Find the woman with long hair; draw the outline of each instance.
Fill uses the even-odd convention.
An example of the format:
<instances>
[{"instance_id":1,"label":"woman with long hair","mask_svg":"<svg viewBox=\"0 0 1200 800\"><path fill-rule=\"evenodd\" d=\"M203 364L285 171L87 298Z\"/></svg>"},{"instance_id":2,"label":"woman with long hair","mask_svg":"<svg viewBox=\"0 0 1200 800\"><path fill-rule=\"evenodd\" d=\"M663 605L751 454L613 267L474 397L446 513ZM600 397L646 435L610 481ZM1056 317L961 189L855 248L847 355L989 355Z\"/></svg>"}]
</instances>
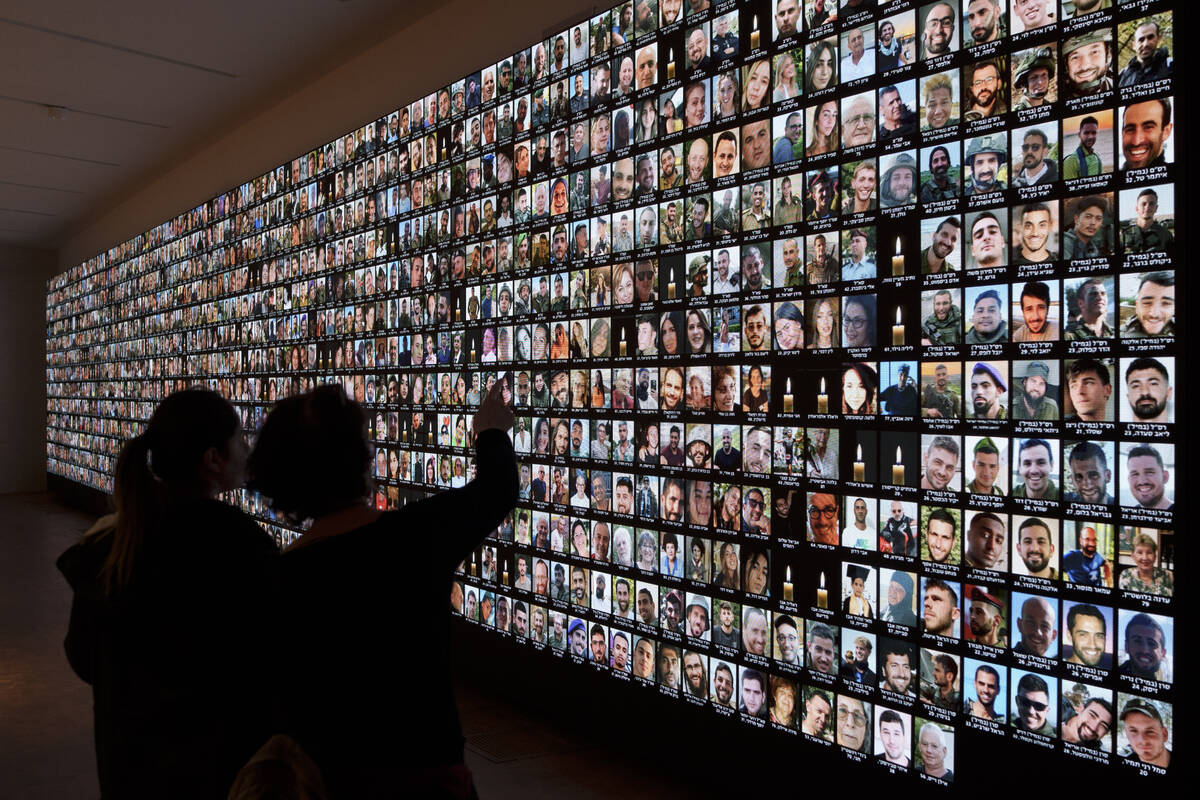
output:
<instances>
[{"instance_id":1,"label":"woman with long hair","mask_svg":"<svg viewBox=\"0 0 1200 800\"><path fill-rule=\"evenodd\" d=\"M797 65L790 51L776 56L776 66L774 76L774 89L772 95L774 102L779 102L799 96L801 92L799 83Z\"/></svg>"},{"instance_id":2,"label":"woman with long hair","mask_svg":"<svg viewBox=\"0 0 1200 800\"><path fill-rule=\"evenodd\" d=\"M836 152L839 145L838 106L836 100L829 100L814 107L813 116L809 126L810 135L809 142L805 152L808 157Z\"/></svg>"},{"instance_id":3,"label":"woman with long hair","mask_svg":"<svg viewBox=\"0 0 1200 800\"><path fill-rule=\"evenodd\" d=\"M246 458L241 419L231 404L213 391L189 388L166 397L154 411L141 434L123 444L114 473L114 514L104 517L57 561L74 592L65 650L72 669L93 688L97 759L102 797L224 798L238 771L272 732L273 630L278 618L278 550L266 533L249 517L216 498L242 486Z\"/></svg>"},{"instance_id":4,"label":"woman with long hair","mask_svg":"<svg viewBox=\"0 0 1200 800\"><path fill-rule=\"evenodd\" d=\"M848 415L868 415L877 413L876 396L878 382L875 370L867 364L859 363L851 363L846 366L842 379L842 413Z\"/></svg>"},{"instance_id":5,"label":"woman with long hair","mask_svg":"<svg viewBox=\"0 0 1200 800\"><path fill-rule=\"evenodd\" d=\"M518 495L517 464L507 432L514 420L505 403L507 380L497 380L472 421L477 477L467 484L385 513L370 506L369 457L362 409L334 385L282 401L264 422L250 460L253 487L270 500L274 510L295 520L313 520L310 529L280 558L281 592L274 602L289 613L274 615L282 629L282 668L269 674L286 700L284 728L319 766L331 797L385 797L399 792L424 797L473 796L472 777L463 760L463 738L451 682L450 604L433 605L420 616L421 658L395 644L396 620L404 618L410 597L449 596L454 570L512 510ZM232 652L221 651L221 658L235 663Z\"/></svg>"},{"instance_id":6,"label":"woman with long hair","mask_svg":"<svg viewBox=\"0 0 1200 800\"><path fill-rule=\"evenodd\" d=\"M755 62L747 67L743 67L744 85L742 111L750 111L768 106L771 101L770 85L771 81L771 67L769 59L765 58Z\"/></svg>"},{"instance_id":7,"label":"woman with long hair","mask_svg":"<svg viewBox=\"0 0 1200 800\"><path fill-rule=\"evenodd\" d=\"M819 40L811 45L805 59L806 69L805 89L807 93L817 92L835 85L837 81L837 73L836 50L830 40Z\"/></svg>"}]
</instances>

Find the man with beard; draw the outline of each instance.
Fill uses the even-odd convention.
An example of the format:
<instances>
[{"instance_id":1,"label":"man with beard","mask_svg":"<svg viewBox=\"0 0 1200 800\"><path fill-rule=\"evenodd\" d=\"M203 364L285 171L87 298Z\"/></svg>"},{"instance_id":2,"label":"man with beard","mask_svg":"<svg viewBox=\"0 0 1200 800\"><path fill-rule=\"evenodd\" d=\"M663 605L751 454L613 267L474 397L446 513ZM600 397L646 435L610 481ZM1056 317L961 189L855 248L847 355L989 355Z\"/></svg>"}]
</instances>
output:
<instances>
[{"instance_id":1,"label":"man with beard","mask_svg":"<svg viewBox=\"0 0 1200 800\"><path fill-rule=\"evenodd\" d=\"M1112 576L1112 565L1098 550L1098 538L1094 527L1086 526L1080 530L1078 539L1079 547L1064 554L1062 561L1062 570L1068 582L1091 586L1111 586ZM1074 611L1068 621L1073 643L1075 642L1074 627ZM1080 646L1074 644L1077 652ZM1103 649L1103 636L1100 644Z\"/></svg>"},{"instance_id":2,"label":"man with beard","mask_svg":"<svg viewBox=\"0 0 1200 800\"><path fill-rule=\"evenodd\" d=\"M879 687L904 697L912 698L915 694L912 682L913 677L912 668L914 662L912 647L907 643L897 640L889 639L882 649L884 658L882 676Z\"/></svg>"},{"instance_id":3,"label":"man with beard","mask_svg":"<svg viewBox=\"0 0 1200 800\"><path fill-rule=\"evenodd\" d=\"M671 147L664 147L660 154L660 164L659 187L663 189L679 188L683 182L683 174L678 171L674 151Z\"/></svg>"},{"instance_id":4,"label":"man with beard","mask_svg":"<svg viewBox=\"0 0 1200 800\"><path fill-rule=\"evenodd\" d=\"M901 207L915 203L917 198L914 190L918 184L917 165L913 157L907 153L900 153L892 164L884 173L880 187L880 203L883 208Z\"/></svg>"},{"instance_id":5,"label":"man with beard","mask_svg":"<svg viewBox=\"0 0 1200 800\"><path fill-rule=\"evenodd\" d=\"M1068 39L1063 47L1064 70L1067 75L1062 98L1068 100L1093 96L1111 91L1114 85L1112 74L1112 36L1110 27L1096 29Z\"/></svg>"},{"instance_id":6,"label":"man with beard","mask_svg":"<svg viewBox=\"0 0 1200 800\"><path fill-rule=\"evenodd\" d=\"M922 37L923 59L928 59L945 55L950 52L955 30L955 20L956 10L949 3L941 2L930 8L925 17Z\"/></svg>"},{"instance_id":7,"label":"man with beard","mask_svg":"<svg viewBox=\"0 0 1200 800\"><path fill-rule=\"evenodd\" d=\"M895 38L895 25L890 21L886 20L881 23L879 31L879 39L876 49L876 68L878 73L883 73L899 67L902 63L906 63L903 48L899 40Z\"/></svg>"},{"instance_id":8,"label":"man with beard","mask_svg":"<svg viewBox=\"0 0 1200 800\"><path fill-rule=\"evenodd\" d=\"M872 643L866 636L860 635L854 638L853 649L854 658L842 664L839 675L848 682L860 684L867 687L876 685L876 674L870 667L870 658L872 650Z\"/></svg>"},{"instance_id":9,"label":"man with beard","mask_svg":"<svg viewBox=\"0 0 1200 800\"><path fill-rule=\"evenodd\" d=\"M1007 389L1004 379L993 365L986 362L978 362L973 366L970 382L970 397L972 405L972 417L976 419L1005 419L1008 415L1007 409L1001 400Z\"/></svg>"},{"instance_id":10,"label":"man with beard","mask_svg":"<svg viewBox=\"0 0 1200 800\"><path fill-rule=\"evenodd\" d=\"M1122 150L1125 158L1123 170L1142 169L1166 164L1163 146L1173 130L1171 119L1172 109L1169 97L1131 104L1123 110L1121 133Z\"/></svg>"},{"instance_id":11,"label":"man with beard","mask_svg":"<svg viewBox=\"0 0 1200 800\"><path fill-rule=\"evenodd\" d=\"M1063 338L1068 341L1104 338L1112 338L1116 333L1107 320L1108 294L1102 281L1097 278L1090 278L1080 284L1075 293L1079 314L1069 323Z\"/></svg>"},{"instance_id":12,"label":"man with beard","mask_svg":"<svg viewBox=\"0 0 1200 800\"><path fill-rule=\"evenodd\" d=\"M540 643L544 641L545 637L545 612L543 608L537 606L533 606L532 615L531 638L536 642Z\"/></svg>"},{"instance_id":13,"label":"man with beard","mask_svg":"<svg viewBox=\"0 0 1200 800\"><path fill-rule=\"evenodd\" d=\"M1049 207L1043 203L1034 203L1023 207L1020 212L1020 244L1018 252L1012 263L1016 265L1038 264L1057 260L1057 255L1046 247L1054 227ZM1040 338L1014 339L1014 341L1036 341L1058 339L1057 323L1042 329L1047 332L1041 334ZM1030 330L1028 335L1034 335L1027 325L1022 331ZM1019 330L1017 335L1023 335Z\"/></svg>"},{"instance_id":14,"label":"man with beard","mask_svg":"<svg viewBox=\"0 0 1200 800\"><path fill-rule=\"evenodd\" d=\"M1018 473L1024 482L1013 488L1012 497L1057 501L1059 497L1059 489L1052 477L1054 467L1051 446L1047 441L1040 439L1027 439L1020 442L1017 459Z\"/></svg>"},{"instance_id":15,"label":"man with beard","mask_svg":"<svg viewBox=\"0 0 1200 800\"><path fill-rule=\"evenodd\" d=\"M1050 289L1044 282L1034 281L1024 285L1020 299L1024 325L1013 334L1013 342L1051 341L1057 340L1059 336L1057 323L1049 322L1047 318L1050 305ZM1027 206L1022 218L1028 219L1029 214L1038 212L1036 208L1032 213Z\"/></svg>"},{"instance_id":16,"label":"man with beard","mask_svg":"<svg viewBox=\"0 0 1200 800\"><path fill-rule=\"evenodd\" d=\"M1048 737L1055 736L1055 726L1048 716L1051 708L1049 688L1045 680L1034 673L1027 673L1018 680L1016 698L1016 713L1012 721L1016 729Z\"/></svg>"},{"instance_id":17,"label":"man with beard","mask_svg":"<svg viewBox=\"0 0 1200 800\"><path fill-rule=\"evenodd\" d=\"M959 196L958 186L950 181L949 170L951 163L948 148L938 145L929 152L929 170L931 174L931 179L921 184L920 198L921 202L926 204L954 199Z\"/></svg>"},{"instance_id":18,"label":"man with beard","mask_svg":"<svg viewBox=\"0 0 1200 800\"><path fill-rule=\"evenodd\" d=\"M1017 377L1020 382L1019 390L1015 391L1012 406L1012 418L1020 420L1056 420L1060 417L1058 403L1046 395L1047 381L1049 377L1049 366L1043 362L1035 361L1025 364L1024 374Z\"/></svg>"},{"instance_id":19,"label":"man with beard","mask_svg":"<svg viewBox=\"0 0 1200 800\"><path fill-rule=\"evenodd\" d=\"M1006 187L1003 181L999 180L1000 166L1007 157L1004 136L1000 134L972 139L965 154L965 163L972 173L964 191L964 195L978 195L1003 191Z\"/></svg>"},{"instance_id":20,"label":"man with beard","mask_svg":"<svg viewBox=\"0 0 1200 800\"><path fill-rule=\"evenodd\" d=\"M911 558L916 556L918 544L916 537L916 521L904 513L903 505L897 500L891 500L890 515L881 528L880 537L880 550Z\"/></svg>"},{"instance_id":21,"label":"man with beard","mask_svg":"<svg viewBox=\"0 0 1200 800\"><path fill-rule=\"evenodd\" d=\"M663 629L677 633L684 633L683 606L683 600L679 590L673 590L664 597L661 618Z\"/></svg>"},{"instance_id":22,"label":"man with beard","mask_svg":"<svg viewBox=\"0 0 1200 800\"><path fill-rule=\"evenodd\" d=\"M1058 180L1058 168L1052 160L1045 160L1050 151L1047 135L1037 128L1025 132L1022 147L1022 167L1012 180L1012 185L1016 187L1032 186L1052 183Z\"/></svg>"},{"instance_id":23,"label":"man with beard","mask_svg":"<svg viewBox=\"0 0 1200 800\"><path fill-rule=\"evenodd\" d=\"M976 717L991 720L1003 725L1005 721L1005 715L1001 714L995 710L994 703L999 694L1000 682L999 673L994 667L984 664L977 668L974 679L974 687L976 695L976 699L964 702L964 712Z\"/></svg>"},{"instance_id":24,"label":"man with beard","mask_svg":"<svg viewBox=\"0 0 1200 800\"><path fill-rule=\"evenodd\" d=\"M1127 252L1140 253L1168 250L1173 244L1173 235L1165 225L1155 220L1155 216L1158 209L1158 194L1154 189L1146 188L1139 193L1135 202L1135 218L1133 222L1122 227L1122 236ZM1135 310L1140 311L1135 304ZM1168 285L1173 287L1173 282Z\"/></svg>"},{"instance_id":25,"label":"man with beard","mask_svg":"<svg viewBox=\"0 0 1200 800\"><path fill-rule=\"evenodd\" d=\"M930 246L921 251L922 274L940 274L953 269L952 265L948 264L946 260L953 252L958 243L960 223L957 217L946 217L936 228ZM926 336L934 344L946 344L957 343L958 331L950 332L948 322L940 339L948 335L954 336L954 341L939 341L926 330ZM937 301L935 296L935 312ZM948 298L950 292L945 292Z\"/></svg>"},{"instance_id":26,"label":"man with beard","mask_svg":"<svg viewBox=\"0 0 1200 800\"><path fill-rule=\"evenodd\" d=\"M582 657L586 656L587 647L586 634L586 626L583 620L576 618L571 621L568 630L568 640L571 654Z\"/></svg>"},{"instance_id":27,"label":"man with beard","mask_svg":"<svg viewBox=\"0 0 1200 800\"><path fill-rule=\"evenodd\" d=\"M716 705L727 708L734 708L732 700L734 688L734 681L731 667L723 662L719 662L713 670L713 691L711 701Z\"/></svg>"},{"instance_id":28,"label":"man with beard","mask_svg":"<svg viewBox=\"0 0 1200 800\"><path fill-rule=\"evenodd\" d=\"M1071 705L1064 704L1064 719L1061 726L1061 734L1064 741L1086 748L1099 751L1105 750L1113 716L1112 707L1108 700L1098 697L1091 697L1084 701L1082 708L1076 709Z\"/></svg>"},{"instance_id":29,"label":"man with beard","mask_svg":"<svg viewBox=\"0 0 1200 800\"><path fill-rule=\"evenodd\" d=\"M1102 447L1096 443L1084 441L1075 445L1069 455L1068 466L1075 485L1075 491L1065 493L1064 502L1111 505L1114 501L1107 488L1112 478L1111 470L1107 467L1107 458Z\"/></svg>"},{"instance_id":30,"label":"man with beard","mask_svg":"<svg viewBox=\"0 0 1200 800\"><path fill-rule=\"evenodd\" d=\"M922 619L926 634L948 637L956 637L956 627L960 614L956 590L941 579L936 577L925 579L925 591L922 609Z\"/></svg>"},{"instance_id":31,"label":"man with beard","mask_svg":"<svg viewBox=\"0 0 1200 800\"><path fill-rule=\"evenodd\" d=\"M764 685L767 683L762 673L752 669L745 669L742 674L742 684L741 691L742 703L739 709L741 713L754 718L765 719L769 713L765 701Z\"/></svg>"},{"instance_id":32,"label":"man with beard","mask_svg":"<svg viewBox=\"0 0 1200 800\"><path fill-rule=\"evenodd\" d=\"M590 640L591 661L596 664L607 665L608 661L607 654L607 638L603 626L595 622L591 627Z\"/></svg>"},{"instance_id":33,"label":"man with beard","mask_svg":"<svg viewBox=\"0 0 1200 800\"><path fill-rule=\"evenodd\" d=\"M948 387L948 369L945 364L937 364L934 371L934 382L924 386L922 401L923 415L930 418L955 419L959 417L961 398Z\"/></svg>"},{"instance_id":34,"label":"man with beard","mask_svg":"<svg viewBox=\"0 0 1200 800\"><path fill-rule=\"evenodd\" d=\"M1007 630L1004 626L1003 612L1004 602L978 586L973 586L969 597L971 602L968 615L968 621L973 640L977 643L994 647L1005 647L1007 640Z\"/></svg>"},{"instance_id":35,"label":"man with beard","mask_svg":"<svg viewBox=\"0 0 1200 800\"><path fill-rule=\"evenodd\" d=\"M880 395L880 399L883 404L883 413L890 416L917 417L919 409L919 398L915 385L910 376L910 368L908 364L902 364L898 370L896 383L883 391Z\"/></svg>"},{"instance_id":36,"label":"man with beard","mask_svg":"<svg viewBox=\"0 0 1200 800\"><path fill-rule=\"evenodd\" d=\"M1099 175L1103 169L1103 163L1098 153L1094 149L1098 136L1098 120L1092 116L1083 117L1077 133L1079 144L1075 151L1065 156L1063 160L1063 179L1068 180Z\"/></svg>"},{"instance_id":37,"label":"man with beard","mask_svg":"<svg viewBox=\"0 0 1200 800\"><path fill-rule=\"evenodd\" d=\"M1007 34L1003 13L998 0L969 0L967 7L966 19L967 27L971 33L973 44L978 45L1004 38Z\"/></svg>"},{"instance_id":38,"label":"man with beard","mask_svg":"<svg viewBox=\"0 0 1200 800\"><path fill-rule=\"evenodd\" d=\"M963 116L964 123L1001 116L1009 112L1005 96L1005 88L1001 70L999 64L992 60L985 60L964 68L964 78L967 84L968 107Z\"/></svg>"},{"instance_id":39,"label":"man with beard","mask_svg":"<svg viewBox=\"0 0 1200 800\"><path fill-rule=\"evenodd\" d=\"M966 344L988 344L1002 342L1008 339L1007 322L1003 319L999 294L996 290L986 289L977 297L974 304L970 330L966 332L965 340ZM974 228L978 231L982 223L986 221L981 214Z\"/></svg>"},{"instance_id":40,"label":"man with beard","mask_svg":"<svg viewBox=\"0 0 1200 800\"><path fill-rule=\"evenodd\" d=\"M1050 564L1055 551L1053 536L1047 524L1037 517L1030 517L1023 522L1019 528L1015 550L1022 561L1028 575L1051 580L1057 579L1058 573Z\"/></svg>"},{"instance_id":41,"label":"man with beard","mask_svg":"<svg viewBox=\"0 0 1200 800\"><path fill-rule=\"evenodd\" d=\"M1046 598L1031 596L1022 603L1020 614L1016 621L1016 626L1021 635L1020 639L1013 647L1013 652L1053 659L1057 654L1057 618L1055 607Z\"/></svg>"},{"instance_id":42,"label":"man with beard","mask_svg":"<svg viewBox=\"0 0 1200 800\"><path fill-rule=\"evenodd\" d=\"M693 596L686 610L686 632L689 637L702 641L710 641L709 620L709 609L707 597L699 596Z\"/></svg>"},{"instance_id":43,"label":"man with beard","mask_svg":"<svg viewBox=\"0 0 1200 800\"><path fill-rule=\"evenodd\" d=\"M1055 73L1055 58L1052 50L1046 46L1027 51L1017 66L1014 77L1014 88L1022 90L1021 98L1014 106L1014 111L1040 107L1051 103L1047 99Z\"/></svg>"},{"instance_id":44,"label":"man with beard","mask_svg":"<svg viewBox=\"0 0 1200 800\"><path fill-rule=\"evenodd\" d=\"M833 675L835 670L836 654L834 641L836 634L831 627L823 623L814 623L809 627L808 642L806 650L806 665L809 669L822 674Z\"/></svg>"},{"instance_id":45,"label":"man with beard","mask_svg":"<svg viewBox=\"0 0 1200 800\"><path fill-rule=\"evenodd\" d=\"M658 666L658 681L660 685L672 689L677 689L679 684L679 650L677 646L665 642L659 645Z\"/></svg>"},{"instance_id":46,"label":"man with beard","mask_svg":"<svg viewBox=\"0 0 1200 800\"><path fill-rule=\"evenodd\" d=\"M925 454L921 484L921 489L943 492L956 491L951 486L955 479L959 458L959 447L956 437L944 436L934 436Z\"/></svg>"},{"instance_id":47,"label":"man with beard","mask_svg":"<svg viewBox=\"0 0 1200 800\"><path fill-rule=\"evenodd\" d=\"M954 688L959 670L958 664L954 657L943 653L935 653L930 660L932 673L921 680L921 696L923 701L937 707L949 710L957 709L961 702L961 693Z\"/></svg>"},{"instance_id":48,"label":"man with beard","mask_svg":"<svg viewBox=\"0 0 1200 800\"><path fill-rule=\"evenodd\" d=\"M720 603L718 618L718 626L711 631L711 639L713 643L724 647L737 650L741 641L741 633L740 628L736 626L737 616L730 601L725 600ZM786 614L776 619L790 619ZM777 620L776 629L778 630L779 624Z\"/></svg>"},{"instance_id":49,"label":"man with beard","mask_svg":"<svg viewBox=\"0 0 1200 800\"><path fill-rule=\"evenodd\" d=\"M809 222L816 222L830 217L837 211L833 207L833 202L836 197L833 185L834 181L825 170L817 170L809 182L809 189L807 206L809 210L805 218ZM746 230L752 230L753 228L745 226L745 219L742 226Z\"/></svg>"},{"instance_id":50,"label":"man with beard","mask_svg":"<svg viewBox=\"0 0 1200 800\"><path fill-rule=\"evenodd\" d=\"M879 91L879 104L881 119L878 130L878 137L880 141L887 141L894 138L911 136L917 131L918 116L902 102L899 89L893 85L887 85Z\"/></svg>"},{"instance_id":51,"label":"man with beard","mask_svg":"<svg viewBox=\"0 0 1200 800\"><path fill-rule=\"evenodd\" d=\"M1120 665L1119 670L1123 675L1149 680L1164 681L1166 674L1164 668L1167 657L1165 632L1157 620L1147 613L1137 613L1130 618L1126 625L1124 636L1124 649L1129 658Z\"/></svg>"},{"instance_id":52,"label":"man with beard","mask_svg":"<svg viewBox=\"0 0 1200 800\"><path fill-rule=\"evenodd\" d=\"M652 627L657 627L658 623L658 618L656 614L655 602L653 596L649 590L645 588L638 589L637 600L637 608L638 620L643 623Z\"/></svg>"},{"instance_id":53,"label":"man with beard","mask_svg":"<svg viewBox=\"0 0 1200 800\"><path fill-rule=\"evenodd\" d=\"M782 663L800 666L800 637L797 624L791 616L784 614L777 614L774 623L776 647L775 653L776 659ZM722 624L724 624L725 608L729 603L722 603ZM729 616L732 618L732 611Z\"/></svg>"},{"instance_id":54,"label":"man with beard","mask_svg":"<svg viewBox=\"0 0 1200 800\"><path fill-rule=\"evenodd\" d=\"M1168 423L1174 421L1168 407L1173 393L1168 372L1164 364L1155 358L1141 357L1132 361L1127 367L1125 376L1128 402L1132 417L1129 421L1141 423Z\"/></svg>"},{"instance_id":55,"label":"man with beard","mask_svg":"<svg viewBox=\"0 0 1200 800\"><path fill-rule=\"evenodd\" d=\"M953 554L953 550L956 537L957 525L955 518L945 508L937 508L932 511L927 522L924 538L928 552L928 560L935 563L946 564Z\"/></svg>"},{"instance_id":56,"label":"man with beard","mask_svg":"<svg viewBox=\"0 0 1200 800\"><path fill-rule=\"evenodd\" d=\"M707 700L708 694L707 677L705 673L702 655L692 651L685 651L683 658L684 689L689 696Z\"/></svg>"},{"instance_id":57,"label":"man with beard","mask_svg":"<svg viewBox=\"0 0 1200 800\"><path fill-rule=\"evenodd\" d=\"M1123 88L1147 84L1170 78L1173 71L1173 62L1167 47L1161 47L1161 30L1158 22L1152 18L1148 18L1139 24L1135 31L1132 43L1133 55L1125 69L1121 71L1117 81L1118 87Z\"/></svg>"},{"instance_id":58,"label":"man with beard","mask_svg":"<svg viewBox=\"0 0 1200 800\"><path fill-rule=\"evenodd\" d=\"M1165 495L1165 487L1170 474L1164 467L1162 456L1155 447L1148 445L1139 445L1130 450L1127 462L1127 479L1132 499L1142 508L1160 509L1169 511L1174 509L1174 503Z\"/></svg>"}]
</instances>

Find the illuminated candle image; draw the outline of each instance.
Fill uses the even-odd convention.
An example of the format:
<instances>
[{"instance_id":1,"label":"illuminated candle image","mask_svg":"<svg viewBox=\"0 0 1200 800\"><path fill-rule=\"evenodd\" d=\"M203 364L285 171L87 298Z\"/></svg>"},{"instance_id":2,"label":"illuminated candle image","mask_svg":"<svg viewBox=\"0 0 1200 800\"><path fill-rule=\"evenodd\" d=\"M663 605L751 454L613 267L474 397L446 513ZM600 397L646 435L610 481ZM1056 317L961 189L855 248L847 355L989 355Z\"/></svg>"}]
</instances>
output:
<instances>
[{"instance_id":1,"label":"illuminated candle image","mask_svg":"<svg viewBox=\"0 0 1200 800\"><path fill-rule=\"evenodd\" d=\"M668 80L675 78L675 63L673 59L673 49L669 49L669 58L667 66L667 76Z\"/></svg>"},{"instance_id":2,"label":"illuminated candle image","mask_svg":"<svg viewBox=\"0 0 1200 800\"><path fill-rule=\"evenodd\" d=\"M462 318L462 311L461 307L455 309L455 322L461 322Z\"/></svg>"},{"instance_id":3,"label":"illuminated candle image","mask_svg":"<svg viewBox=\"0 0 1200 800\"><path fill-rule=\"evenodd\" d=\"M892 485L901 486L905 485L905 469L902 460L901 448L898 446L896 452L896 458L892 468Z\"/></svg>"},{"instance_id":4,"label":"illuminated candle image","mask_svg":"<svg viewBox=\"0 0 1200 800\"><path fill-rule=\"evenodd\" d=\"M895 251L892 260L892 272L893 276L901 276L905 274L904 257L901 248L901 239L897 236Z\"/></svg>"},{"instance_id":5,"label":"illuminated candle image","mask_svg":"<svg viewBox=\"0 0 1200 800\"><path fill-rule=\"evenodd\" d=\"M786 381L785 386L785 390L783 398L783 413L792 413L794 410L794 398L789 377Z\"/></svg>"},{"instance_id":6,"label":"illuminated candle image","mask_svg":"<svg viewBox=\"0 0 1200 800\"><path fill-rule=\"evenodd\" d=\"M478 569L476 558L474 554L472 554L471 562L470 566L470 570L472 577L476 577Z\"/></svg>"},{"instance_id":7,"label":"illuminated candle image","mask_svg":"<svg viewBox=\"0 0 1200 800\"><path fill-rule=\"evenodd\" d=\"M829 406L826 390L825 379L821 378L820 389L817 399L817 414L827 414Z\"/></svg>"},{"instance_id":8,"label":"illuminated candle image","mask_svg":"<svg viewBox=\"0 0 1200 800\"><path fill-rule=\"evenodd\" d=\"M676 297L676 285L674 281L668 282L668 299L674 300Z\"/></svg>"},{"instance_id":9,"label":"illuminated candle image","mask_svg":"<svg viewBox=\"0 0 1200 800\"><path fill-rule=\"evenodd\" d=\"M817 592L817 606L824 609L828 609L828 593L825 585L826 581L824 572L821 573L820 586Z\"/></svg>"},{"instance_id":10,"label":"illuminated candle image","mask_svg":"<svg viewBox=\"0 0 1200 800\"><path fill-rule=\"evenodd\" d=\"M783 589L785 601L793 601L794 597L794 587L792 582L790 566L788 566L786 570L784 586Z\"/></svg>"},{"instance_id":11,"label":"illuminated candle image","mask_svg":"<svg viewBox=\"0 0 1200 800\"><path fill-rule=\"evenodd\" d=\"M905 331L901 315L901 308L897 305L896 312L896 322L892 329L892 342L893 346L903 346L905 343Z\"/></svg>"},{"instance_id":12,"label":"illuminated candle image","mask_svg":"<svg viewBox=\"0 0 1200 800\"><path fill-rule=\"evenodd\" d=\"M502 573L502 583L507 586L509 582L509 574L507 568L505 568Z\"/></svg>"},{"instance_id":13,"label":"illuminated candle image","mask_svg":"<svg viewBox=\"0 0 1200 800\"><path fill-rule=\"evenodd\" d=\"M760 45L760 33L757 22L757 16L753 16L752 29L750 36L751 49L754 50L758 49Z\"/></svg>"},{"instance_id":14,"label":"illuminated candle image","mask_svg":"<svg viewBox=\"0 0 1200 800\"><path fill-rule=\"evenodd\" d=\"M627 352L627 346L624 329L622 330L620 339L619 344L619 355L622 357L626 356Z\"/></svg>"},{"instance_id":15,"label":"illuminated candle image","mask_svg":"<svg viewBox=\"0 0 1200 800\"><path fill-rule=\"evenodd\" d=\"M865 463L863 460L861 443L857 447L857 457L853 465L853 480L856 482L865 482Z\"/></svg>"}]
</instances>

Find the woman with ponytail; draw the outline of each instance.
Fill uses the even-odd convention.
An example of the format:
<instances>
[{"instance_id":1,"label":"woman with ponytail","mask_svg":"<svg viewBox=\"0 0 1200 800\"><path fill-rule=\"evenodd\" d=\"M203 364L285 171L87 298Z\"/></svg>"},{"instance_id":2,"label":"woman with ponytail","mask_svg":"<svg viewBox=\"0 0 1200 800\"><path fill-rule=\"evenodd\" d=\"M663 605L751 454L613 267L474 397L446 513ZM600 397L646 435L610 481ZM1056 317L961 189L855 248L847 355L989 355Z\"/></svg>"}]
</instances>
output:
<instances>
[{"instance_id":1,"label":"woman with ponytail","mask_svg":"<svg viewBox=\"0 0 1200 800\"><path fill-rule=\"evenodd\" d=\"M74 546L61 556L57 564L75 592L65 646L72 668L93 687L97 757L102 798L224 798L238 770L273 731L270 672L272 608L278 587L278 550L254 520L216 498L242 485L247 452L237 412L222 396L204 389L189 389L170 395L155 409L142 434L126 442L119 455L114 476L114 514L104 517Z\"/></svg>"},{"instance_id":2,"label":"woman with ponytail","mask_svg":"<svg viewBox=\"0 0 1200 800\"><path fill-rule=\"evenodd\" d=\"M285 609L280 675L285 729L319 766L331 798L467 798L473 795L472 775L463 762L463 739L452 686L450 599L455 568L505 519L518 497L518 472L509 433L514 418L505 401L511 391L507 376L490 388L471 423L477 477L465 485L383 513L372 507L369 473L372 461L363 411L336 385L282 400L264 422L249 462L250 486L270 498L274 509L298 521L313 520L310 529L281 556L281 605Z\"/></svg>"}]
</instances>

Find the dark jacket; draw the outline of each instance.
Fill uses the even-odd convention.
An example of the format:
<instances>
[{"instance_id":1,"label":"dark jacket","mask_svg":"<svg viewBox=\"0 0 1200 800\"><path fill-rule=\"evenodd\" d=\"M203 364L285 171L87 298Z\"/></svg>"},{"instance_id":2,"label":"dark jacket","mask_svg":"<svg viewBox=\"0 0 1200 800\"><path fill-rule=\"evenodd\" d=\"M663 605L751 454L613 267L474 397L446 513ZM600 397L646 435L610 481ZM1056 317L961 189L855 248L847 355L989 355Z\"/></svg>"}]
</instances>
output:
<instances>
[{"instance_id":1,"label":"dark jacket","mask_svg":"<svg viewBox=\"0 0 1200 800\"><path fill-rule=\"evenodd\" d=\"M246 515L222 502L196 499L172 503L157 524L151 525L128 587L113 598L106 597L98 574L111 548L112 533L95 533L64 552L57 565L75 591L65 651L74 671L93 687L95 736L101 793L103 798L224 798L238 770L273 731L270 659L278 583L278 550L267 534Z\"/></svg>"},{"instance_id":2,"label":"dark jacket","mask_svg":"<svg viewBox=\"0 0 1200 800\"><path fill-rule=\"evenodd\" d=\"M449 599L454 570L499 524L518 499L518 476L514 452L506 432L488 429L477 437L477 477L467 485L385 513L368 525L288 550L281 558L282 608L287 608L283 667L278 674L284 685L287 729L321 768L331 797L372 798L380 787L394 787L408 769L452 766L463 761L463 740L452 684Z\"/></svg>"}]
</instances>

